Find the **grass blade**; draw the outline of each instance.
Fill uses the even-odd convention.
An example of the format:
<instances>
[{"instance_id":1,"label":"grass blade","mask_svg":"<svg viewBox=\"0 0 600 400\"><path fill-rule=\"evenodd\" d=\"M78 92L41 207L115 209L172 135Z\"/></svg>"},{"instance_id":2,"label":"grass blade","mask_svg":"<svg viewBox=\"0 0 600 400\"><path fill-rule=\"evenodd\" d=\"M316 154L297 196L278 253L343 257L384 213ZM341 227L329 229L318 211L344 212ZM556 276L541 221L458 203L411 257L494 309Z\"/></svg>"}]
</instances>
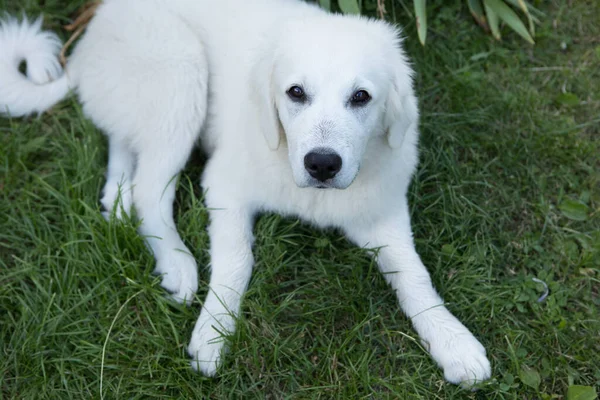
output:
<instances>
[{"instance_id":1,"label":"grass blade","mask_svg":"<svg viewBox=\"0 0 600 400\"><path fill-rule=\"evenodd\" d=\"M425 45L427 33L427 25L426 4L426 0L414 0L415 15L416 19L417 29L419 39L422 45Z\"/></svg>"},{"instance_id":2,"label":"grass blade","mask_svg":"<svg viewBox=\"0 0 600 400\"><path fill-rule=\"evenodd\" d=\"M486 7L486 11L489 9L493 10L497 17L505 22L518 34L531 44L535 44L532 38L527 29L516 13L507 5L503 1L499 0L483 0Z\"/></svg>"}]
</instances>

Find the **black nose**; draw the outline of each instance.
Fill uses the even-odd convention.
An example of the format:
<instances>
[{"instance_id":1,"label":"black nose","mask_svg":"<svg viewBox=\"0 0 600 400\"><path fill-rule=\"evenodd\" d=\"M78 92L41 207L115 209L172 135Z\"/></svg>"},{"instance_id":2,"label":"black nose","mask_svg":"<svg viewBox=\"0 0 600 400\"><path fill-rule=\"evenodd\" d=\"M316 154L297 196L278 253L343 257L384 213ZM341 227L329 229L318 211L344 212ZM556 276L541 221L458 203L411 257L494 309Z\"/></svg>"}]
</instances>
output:
<instances>
[{"instance_id":1,"label":"black nose","mask_svg":"<svg viewBox=\"0 0 600 400\"><path fill-rule=\"evenodd\" d=\"M311 176L323 182L334 177L341 169L342 165L342 161L341 157L330 149L317 149L308 153L304 158L304 162L305 168Z\"/></svg>"}]
</instances>

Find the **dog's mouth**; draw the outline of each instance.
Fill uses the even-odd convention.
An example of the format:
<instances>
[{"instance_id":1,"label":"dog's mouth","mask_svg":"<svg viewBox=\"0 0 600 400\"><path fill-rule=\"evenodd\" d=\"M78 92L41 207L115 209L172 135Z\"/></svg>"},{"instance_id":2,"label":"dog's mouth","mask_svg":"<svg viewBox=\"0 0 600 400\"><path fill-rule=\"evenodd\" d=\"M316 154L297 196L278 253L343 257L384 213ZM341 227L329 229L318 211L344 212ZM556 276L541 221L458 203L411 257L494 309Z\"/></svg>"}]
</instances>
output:
<instances>
[{"instance_id":1,"label":"dog's mouth","mask_svg":"<svg viewBox=\"0 0 600 400\"><path fill-rule=\"evenodd\" d=\"M333 178L323 181L316 179L312 177L308 177L302 184L298 184L298 187L303 188L310 188L322 190L331 189L344 190L349 188L354 182L358 174L358 170L357 173L353 176L351 180L343 179L339 178L345 178L341 176L339 177L337 176Z\"/></svg>"},{"instance_id":2,"label":"dog's mouth","mask_svg":"<svg viewBox=\"0 0 600 400\"><path fill-rule=\"evenodd\" d=\"M329 179L323 180L317 179L311 176L307 173L299 179L295 179L296 187L303 188L309 188L323 190L329 189L333 189L344 190L350 187L354 182L357 177L359 168L358 167L356 172L350 180L346 174L340 174L333 177Z\"/></svg>"},{"instance_id":3,"label":"dog's mouth","mask_svg":"<svg viewBox=\"0 0 600 400\"><path fill-rule=\"evenodd\" d=\"M350 185L342 185L338 180L334 179L329 179L325 181L321 181L316 179L311 179L305 187L307 187L321 190L332 189L336 189L341 190L345 189Z\"/></svg>"},{"instance_id":4,"label":"dog's mouth","mask_svg":"<svg viewBox=\"0 0 600 400\"><path fill-rule=\"evenodd\" d=\"M298 184L299 189L300 188L306 188L323 190L330 189L338 188L339 189L343 189L342 187L338 187L333 181L335 180L320 181L316 179L309 179L302 184Z\"/></svg>"}]
</instances>

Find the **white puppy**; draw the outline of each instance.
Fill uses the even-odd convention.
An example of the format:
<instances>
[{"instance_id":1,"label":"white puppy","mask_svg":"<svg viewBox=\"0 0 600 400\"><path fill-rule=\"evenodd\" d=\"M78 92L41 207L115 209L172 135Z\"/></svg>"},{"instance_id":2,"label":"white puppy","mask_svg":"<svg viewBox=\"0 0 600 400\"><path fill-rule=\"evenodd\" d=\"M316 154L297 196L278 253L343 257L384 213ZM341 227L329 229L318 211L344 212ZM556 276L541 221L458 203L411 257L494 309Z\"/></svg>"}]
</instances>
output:
<instances>
[{"instance_id":1,"label":"white puppy","mask_svg":"<svg viewBox=\"0 0 600 400\"><path fill-rule=\"evenodd\" d=\"M253 219L265 210L298 217L319 227L338 227L357 246L380 247L377 262L425 345L450 382L468 384L490 378L490 364L483 346L445 307L414 247L406 198L407 188L417 163L418 111L411 78L412 72L401 49L397 30L384 22L349 16L332 15L297 0L177 0L104 0L73 53L64 74L55 60L60 44L55 35L40 31L40 22L4 20L0 32L0 111L16 116L44 111L68 94L69 88L76 89L86 114L109 138L109 163L102 205L119 216L133 205L142 221L139 229L156 257L156 272L163 275L162 285L180 301L191 300L197 288L197 266L178 234L171 214L176 180L198 136L210 157L201 180L210 214L211 268L210 290L188 347L193 366L208 375L215 375L224 346L222 333L232 332L252 270ZM27 78L17 71L20 61L27 61Z\"/></svg>"}]
</instances>

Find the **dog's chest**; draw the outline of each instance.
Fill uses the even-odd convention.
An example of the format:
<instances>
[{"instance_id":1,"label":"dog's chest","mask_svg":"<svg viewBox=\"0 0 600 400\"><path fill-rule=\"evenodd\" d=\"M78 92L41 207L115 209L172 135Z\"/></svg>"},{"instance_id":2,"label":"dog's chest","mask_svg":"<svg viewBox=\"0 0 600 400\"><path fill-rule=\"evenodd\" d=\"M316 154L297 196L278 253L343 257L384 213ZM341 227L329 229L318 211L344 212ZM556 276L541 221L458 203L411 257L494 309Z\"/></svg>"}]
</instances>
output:
<instances>
[{"instance_id":1,"label":"dog's chest","mask_svg":"<svg viewBox=\"0 0 600 400\"><path fill-rule=\"evenodd\" d=\"M377 188L378 184L364 184L364 182L356 182L349 188L344 190L334 189L299 188L292 182L279 182L279 185L263 185L258 200L262 210L277 213L283 215L297 217L304 221L320 227L342 227L357 220L366 221L371 220L377 216L381 211L390 208L383 205L389 201L386 197L389 193L381 193Z\"/></svg>"}]
</instances>

